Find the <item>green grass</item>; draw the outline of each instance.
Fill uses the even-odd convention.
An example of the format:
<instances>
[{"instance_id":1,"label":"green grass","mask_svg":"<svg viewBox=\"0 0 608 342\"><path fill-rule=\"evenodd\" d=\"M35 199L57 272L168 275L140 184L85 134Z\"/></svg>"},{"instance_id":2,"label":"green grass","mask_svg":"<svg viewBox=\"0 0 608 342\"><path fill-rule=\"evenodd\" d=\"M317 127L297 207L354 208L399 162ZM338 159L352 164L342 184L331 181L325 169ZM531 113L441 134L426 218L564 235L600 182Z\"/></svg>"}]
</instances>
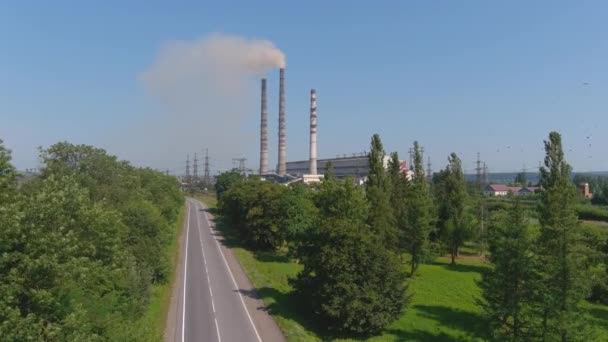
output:
<instances>
[{"instance_id":1,"label":"green grass","mask_svg":"<svg viewBox=\"0 0 608 342\"><path fill-rule=\"evenodd\" d=\"M452 266L448 257L439 257L435 263L420 266L419 272L409 283L409 293L412 297L402 316L385 329L381 335L369 338L368 341L483 341L487 332L480 308L475 301L482 295L476 282L480 277L481 271L488 266L477 258L471 258L477 251L470 246L464 246L463 251L463 258L457 261L457 265ZM288 278L295 276L302 267L285 256L285 251L254 253L240 246L232 230L219 222L218 227L226 237L227 243L232 249L274 318L289 341L319 341L323 340L342 341L354 341L350 339L331 339L323 332L307 312L303 311L288 282ZM601 340L608 340L608 306L586 303L585 308L589 311L591 321ZM215 203L202 199L212 208ZM409 270L408 265L404 265L404 271Z\"/></svg>"},{"instance_id":2,"label":"green grass","mask_svg":"<svg viewBox=\"0 0 608 342\"><path fill-rule=\"evenodd\" d=\"M174 234L171 242L167 247L165 253L170 259L171 270L170 281L164 284L152 285L150 301L142 317L135 323L137 334L137 340L144 341L163 341L163 337L171 298L172 286L175 281L175 271L178 261L178 242L181 231L183 227L185 215L185 206L182 206L177 220L174 226Z\"/></svg>"}]
</instances>

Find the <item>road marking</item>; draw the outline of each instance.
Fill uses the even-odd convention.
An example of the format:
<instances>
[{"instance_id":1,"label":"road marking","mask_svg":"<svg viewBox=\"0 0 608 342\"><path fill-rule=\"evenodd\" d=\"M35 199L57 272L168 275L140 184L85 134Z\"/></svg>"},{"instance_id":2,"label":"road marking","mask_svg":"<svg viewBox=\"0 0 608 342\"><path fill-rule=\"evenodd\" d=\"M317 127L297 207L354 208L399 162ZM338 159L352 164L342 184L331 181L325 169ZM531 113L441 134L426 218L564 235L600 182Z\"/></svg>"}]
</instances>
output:
<instances>
[{"instance_id":1,"label":"road marking","mask_svg":"<svg viewBox=\"0 0 608 342\"><path fill-rule=\"evenodd\" d=\"M182 332L181 341L184 342L185 340L185 325L186 303L186 295L187 275L187 271L188 251L189 231L189 227L191 207L189 201L188 205L187 228L186 245L185 252L184 275L183 298L183 303L182 307L183 311L182 316Z\"/></svg>"},{"instance_id":2,"label":"road marking","mask_svg":"<svg viewBox=\"0 0 608 342\"><path fill-rule=\"evenodd\" d=\"M263 342L256 328L252 318L247 308L241 293L231 270L224 255L217 239L214 236L213 240L214 240L226 267L229 273L233 283L234 287L237 291L239 295L240 300L243 307L244 308L253 329L259 342ZM206 212L204 212L204 216L210 230L213 234L213 230L212 228ZM200 225L199 227L199 238L200 236ZM199 204L201 202L197 201Z\"/></svg>"},{"instance_id":3,"label":"road marking","mask_svg":"<svg viewBox=\"0 0 608 342\"><path fill-rule=\"evenodd\" d=\"M201 248L205 271L208 284L208 289L209 289L212 308L218 338L218 342L221 342L221 338L220 334L219 327L217 320L214 302L213 293L211 288L211 284L208 269L206 263L205 250L204 252L202 237L202 233L200 227L200 222L198 217L198 213L196 213L195 218L198 231L199 235L199 240ZM197 205L199 204L195 205L196 211L200 207Z\"/></svg>"},{"instance_id":4,"label":"road marking","mask_svg":"<svg viewBox=\"0 0 608 342\"><path fill-rule=\"evenodd\" d=\"M218 337L218 342L222 342L221 341L219 330L219 326L218 323L217 318L214 318L216 327L216 329Z\"/></svg>"}]
</instances>

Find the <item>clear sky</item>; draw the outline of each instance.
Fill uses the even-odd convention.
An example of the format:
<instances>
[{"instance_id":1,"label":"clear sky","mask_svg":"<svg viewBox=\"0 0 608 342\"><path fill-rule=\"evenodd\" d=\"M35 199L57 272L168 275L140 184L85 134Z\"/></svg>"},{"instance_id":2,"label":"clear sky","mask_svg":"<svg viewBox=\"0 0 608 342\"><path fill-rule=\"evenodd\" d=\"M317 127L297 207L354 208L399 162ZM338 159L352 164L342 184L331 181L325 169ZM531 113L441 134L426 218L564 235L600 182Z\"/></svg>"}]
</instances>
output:
<instances>
[{"instance_id":1,"label":"clear sky","mask_svg":"<svg viewBox=\"0 0 608 342\"><path fill-rule=\"evenodd\" d=\"M232 158L246 156L250 168L257 169L259 108L257 80L249 82L245 95L230 99L246 111L230 133L223 123L221 135L239 140L239 148L226 152L222 138L210 139L206 134L195 134L197 126L214 127L216 118L210 113L200 114L206 119L194 122L177 116L174 125L159 124L165 131L143 129L166 111L141 82L141 76L157 59L163 45L176 41L195 41L217 32L249 38L268 39L286 54L288 161L308 158L308 97L311 86L318 92L319 154L321 158L367 150L371 134L380 133L387 151L397 150L403 158L414 140L419 140L436 169L445 165L448 152L459 152L466 170L472 172L477 151L492 171L519 171L524 164L533 169L543 157L542 142L551 129L562 132L567 157L576 171L608 170L608 19L608 1L326 1L180 1L105 1L1 1L0 9L0 137L13 152L14 162L19 169L37 166L37 147L63 140L100 146L136 164L183 172L185 155L209 148L215 170L230 167ZM276 163L276 69L269 75L270 164ZM163 138L181 143L169 148L156 147Z\"/></svg>"}]
</instances>

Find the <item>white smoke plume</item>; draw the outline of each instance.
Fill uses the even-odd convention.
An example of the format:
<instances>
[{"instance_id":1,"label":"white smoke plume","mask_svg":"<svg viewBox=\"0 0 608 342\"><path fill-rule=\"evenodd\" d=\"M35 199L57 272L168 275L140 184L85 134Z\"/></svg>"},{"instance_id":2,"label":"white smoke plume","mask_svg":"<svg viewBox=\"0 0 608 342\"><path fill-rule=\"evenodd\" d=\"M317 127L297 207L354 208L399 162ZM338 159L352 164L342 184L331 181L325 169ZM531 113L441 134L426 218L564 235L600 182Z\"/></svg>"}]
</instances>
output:
<instances>
[{"instance_id":1,"label":"white smoke plume","mask_svg":"<svg viewBox=\"0 0 608 342\"><path fill-rule=\"evenodd\" d=\"M131 131L130 135L143 136L138 151L134 151L142 163L162 166L167 163L175 163L176 158L184 159L186 152L200 152L204 148L209 148L213 155L227 160L243 154L245 145L249 148L257 142L258 130L243 130L244 122L257 122L259 118L259 77L274 68L285 67L285 54L271 42L266 40L248 39L238 36L222 34L213 34L194 41L173 41L162 46L154 63L138 77L149 93L158 100L159 108L157 114L147 119L148 122L139 133ZM249 166L255 165L255 161L251 160ZM203 166L199 164L199 175ZM176 165L166 166L175 169Z\"/></svg>"}]
</instances>

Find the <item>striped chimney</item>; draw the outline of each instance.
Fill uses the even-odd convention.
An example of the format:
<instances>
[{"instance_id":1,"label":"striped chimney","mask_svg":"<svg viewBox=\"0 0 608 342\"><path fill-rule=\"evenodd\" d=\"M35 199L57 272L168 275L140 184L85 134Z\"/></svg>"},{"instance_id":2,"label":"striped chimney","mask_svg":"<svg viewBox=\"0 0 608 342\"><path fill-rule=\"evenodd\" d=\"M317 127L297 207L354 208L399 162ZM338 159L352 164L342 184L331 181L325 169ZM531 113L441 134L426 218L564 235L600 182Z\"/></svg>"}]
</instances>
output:
<instances>
[{"instance_id":1,"label":"striped chimney","mask_svg":"<svg viewBox=\"0 0 608 342\"><path fill-rule=\"evenodd\" d=\"M316 89L311 89L310 98L310 152L309 156L310 162L310 169L309 171L311 175L317 175L317 132L316 93Z\"/></svg>"},{"instance_id":2,"label":"striped chimney","mask_svg":"<svg viewBox=\"0 0 608 342\"><path fill-rule=\"evenodd\" d=\"M285 69L280 67L280 74L279 97L279 141L278 164L278 176L286 176L286 151L285 112L285 100L284 77Z\"/></svg>"},{"instance_id":3,"label":"striped chimney","mask_svg":"<svg viewBox=\"0 0 608 342\"><path fill-rule=\"evenodd\" d=\"M267 83L265 78L262 78L261 83L261 115L260 138L260 175L268 174L268 139L267 132L268 134L267 119Z\"/></svg>"}]
</instances>

